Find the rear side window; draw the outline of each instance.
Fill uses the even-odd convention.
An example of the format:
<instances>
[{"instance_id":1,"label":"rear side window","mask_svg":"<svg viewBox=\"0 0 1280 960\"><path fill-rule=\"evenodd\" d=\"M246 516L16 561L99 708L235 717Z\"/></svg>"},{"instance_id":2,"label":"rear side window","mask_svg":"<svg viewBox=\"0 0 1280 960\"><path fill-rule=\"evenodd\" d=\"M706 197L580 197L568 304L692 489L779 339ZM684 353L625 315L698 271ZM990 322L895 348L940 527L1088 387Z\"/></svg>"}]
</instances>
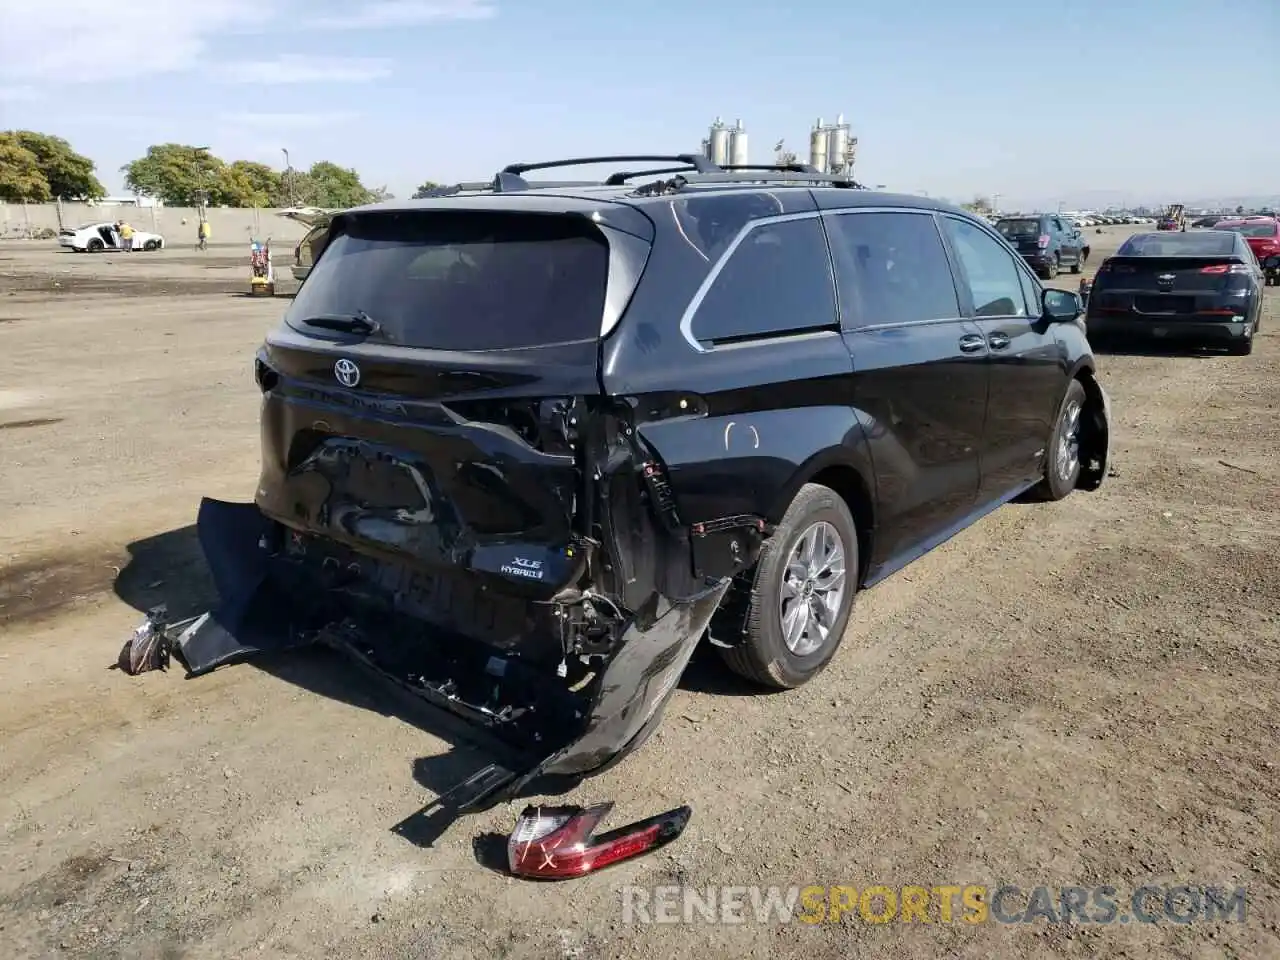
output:
<instances>
[{"instance_id":1,"label":"rear side window","mask_svg":"<svg viewBox=\"0 0 1280 960\"><path fill-rule=\"evenodd\" d=\"M834 260L843 321L846 327L925 321L960 317L960 310L950 266L932 214L904 213L851 213L831 216L826 219Z\"/></svg>"},{"instance_id":2,"label":"rear side window","mask_svg":"<svg viewBox=\"0 0 1280 960\"><path fill-rule=\"evenodd\" d=\"M945 216L943 222L962 267L971 296L976 317L1027 316L1027 310L1019 269L1008 249L975 225Z\"/></svg>"},{"instance_id":3,"label":"rear side window","mask_svg":"<svg viewBox=\"0 0 1280 960\"><path fill-rule=\"evenodd\" d=\"M821 226L816 217L798 220L764 223L749 231L727 260L696 310L692 323L693 336L700 341L723 342L835 327L837 319L829 252Z\"/></svg>"},{"instance_id":4,"label":"rear side window","mask_svg":"<svg viewBox=\"0 0 1280 960\"><path fill-rule=\"evenodd\" d=\"M380 325L380 336L390 342L415 347L462 351L524 348L598 338L601 329L609 258L608 244L595 228L578 218L507 213L413 211L358 214L343 217L332 240L315 263L285 317L290 325L305 332L319 332L306 321L315 317L349 317L363 313Z\"/></svg>"}]
</instances>

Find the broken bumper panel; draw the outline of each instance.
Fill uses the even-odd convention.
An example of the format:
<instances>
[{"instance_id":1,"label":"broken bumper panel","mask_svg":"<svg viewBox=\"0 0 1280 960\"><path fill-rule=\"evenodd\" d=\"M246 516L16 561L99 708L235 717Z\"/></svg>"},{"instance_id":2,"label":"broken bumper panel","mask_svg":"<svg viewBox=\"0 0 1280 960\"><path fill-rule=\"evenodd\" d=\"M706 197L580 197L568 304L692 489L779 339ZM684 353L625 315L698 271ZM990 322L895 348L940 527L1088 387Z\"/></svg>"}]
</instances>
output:
<instances>
[{"instance_id":1,"label":"broken bumper panel","mask_svg":"<svg viewBox=\"0 0 1280 960\"><path fill-rule=\"evenodd\" d=\"M462 811L509 798L541 776L582 777L601 770L640 746L654 727L729 584L726 579L684 598L658 597L619 625L619 636L609 652L548 668L545 655L524 656L518 643L493 644L502 631L480 630L483 641L425 621L403 592L386 586L400 582L369 558L343 566L331 554L307 556L299 535L265 516L256 506L204 499L199 510L198 536L220 598L217 607L195 621L173 627L173 640L192 677L254 656L327 645L403 690L453 716L500 748L501 758L440 800Z\"/></svg>"}]
</instances>

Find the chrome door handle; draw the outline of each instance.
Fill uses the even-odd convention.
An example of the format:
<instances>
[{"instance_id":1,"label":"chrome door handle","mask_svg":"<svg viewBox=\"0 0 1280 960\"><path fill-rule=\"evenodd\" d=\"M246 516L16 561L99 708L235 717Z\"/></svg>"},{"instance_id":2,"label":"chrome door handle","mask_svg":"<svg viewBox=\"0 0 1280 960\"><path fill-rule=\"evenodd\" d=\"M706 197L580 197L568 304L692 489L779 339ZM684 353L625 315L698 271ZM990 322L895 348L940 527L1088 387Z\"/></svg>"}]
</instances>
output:
<instances>
[{"instance_id":1,"label":"chrome door handle","mask_svg":"<svg viewBox=\"0 0 1280 960\"><path fill-rule=\"evenodd\" d=\"M993 333L988 337L987 342L993 350L997 350L1007 348L1010 344L1011 340L1006 334L1000 333Z\"/></svg>"},{"instance_id":2,"label":"chrome door handle","mask_svg":"<svg viewBox=\"0 0 1280 960\"><path fill-rule=\"evenodd\" d=\"M981 335L972 334L961 337L959 343L959 348L962 352L969 353L977 352L983 349L985 345L985 341Z\"/></svg>"}]
</instances>

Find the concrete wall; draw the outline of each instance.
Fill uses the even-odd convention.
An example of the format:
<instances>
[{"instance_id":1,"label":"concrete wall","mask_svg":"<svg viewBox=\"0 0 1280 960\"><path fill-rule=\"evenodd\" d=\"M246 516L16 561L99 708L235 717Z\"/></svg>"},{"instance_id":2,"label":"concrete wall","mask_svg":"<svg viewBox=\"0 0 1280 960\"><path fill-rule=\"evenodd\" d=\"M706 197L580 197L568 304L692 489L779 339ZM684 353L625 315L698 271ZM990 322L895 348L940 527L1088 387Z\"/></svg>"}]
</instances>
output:
<instances>
[{"instance_id":1,"label":"concrete wall","mask_svg":"<svg viewBox=\"0 0 1280 960\"><path fill-rule=\"evenodd\" d=\"M168 244L195 243L198 214L194 208L155 207L137 207L130 205L89 205L81 203L62 203L62 224L73 228L85 223L126 219L137 228L162 234ZM292 244L301 238L308 228L302 224L276 215L273 209L210 208L208 212L213 245L248 243L251 238L267 238ZM0 204L0 238L12 239L37 237L59 230L58 204Z\"/></svg>"}]
</instances>

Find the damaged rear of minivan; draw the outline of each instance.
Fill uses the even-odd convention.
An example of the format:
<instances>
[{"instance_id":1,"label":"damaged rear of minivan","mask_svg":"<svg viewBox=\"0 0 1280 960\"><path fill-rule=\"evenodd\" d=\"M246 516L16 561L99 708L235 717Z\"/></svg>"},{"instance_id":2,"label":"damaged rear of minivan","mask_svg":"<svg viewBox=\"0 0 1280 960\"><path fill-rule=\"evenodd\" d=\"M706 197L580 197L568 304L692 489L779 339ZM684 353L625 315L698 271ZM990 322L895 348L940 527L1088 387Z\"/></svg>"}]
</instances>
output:
<instances>
[{"instance_id":1,"label":"damaged rear of minivan","mask_svg":"<svg viewBox=\"0 0 1280 960\"><path fill-rule=\"evenodd\" d=\"M567 197L486 195L435 201L416 207L356 209L334 218L327 243L281 323L266 339L254 362L261 409L262 469L253 505L204 501L198 530L222 603L179 643L194 674L255 652L326 643L503 740L520 760L489 768L458 803L463 808L511 794L537 774L589 774L644 742L727 589L730 573L692 562L690 536L679 523L662 462L636 429L632 406L602 390L601 342L618 323L644 271L654 237L654 223L634 205ZM766 533L762 525L733 532L737 566L749 565Z\"/></svg>"}]
</instances>

